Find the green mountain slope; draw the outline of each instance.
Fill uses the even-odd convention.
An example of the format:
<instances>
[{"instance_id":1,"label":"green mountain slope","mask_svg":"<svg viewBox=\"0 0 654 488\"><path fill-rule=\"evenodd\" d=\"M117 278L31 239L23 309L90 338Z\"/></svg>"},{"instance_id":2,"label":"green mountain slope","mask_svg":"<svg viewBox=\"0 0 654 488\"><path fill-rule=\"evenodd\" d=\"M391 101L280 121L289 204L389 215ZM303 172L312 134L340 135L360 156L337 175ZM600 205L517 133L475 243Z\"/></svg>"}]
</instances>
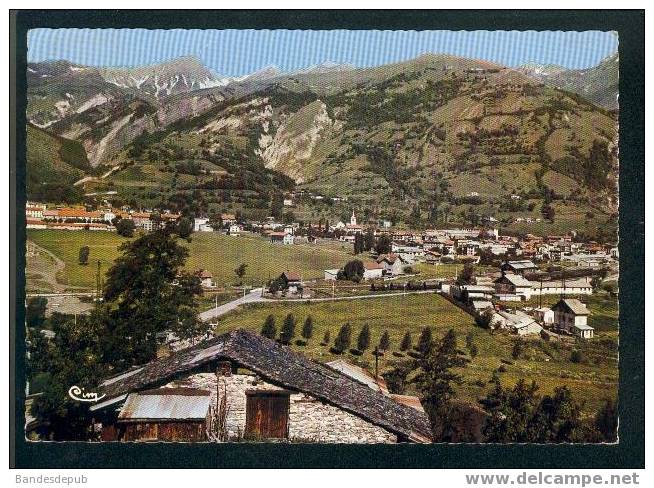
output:
<instances>
[{"instance_id":1,"label":"green mountain slope","mask_svg":"<svg viewBox=\"0 0 654 488\"><path fill-rule=\"evenodd\" d=\"M28 124L27 129L27 197L38 200L44 196L44 191L59 188L66 190L76 181L85 176L85 172L90 169L83 146L78 142L54 136L48 132Z\"/></svg>"},{"instance_id":2,"label":"green mountain slope","mask_svg":"<svg viewBox=\"0 0 654 488\"><path fill-rule=\"evenodd\" d=\"M94 186L99 189L117 188L121 197L148 205L182 206L192 201L196 212L228 208L262 215L271 212L275 194L294 188L338 198L336 205L304 201L293 210L304 220L335 219L351 208L361 209L365 219L388 218L403 225L427 225L454 222L473 226L489 216L519 231L516 218L540 219L545 203L554 209L556 222L533 227L543 232L600 227L615 220L617 163L617 116L574 93L545 85L524 73L487 62L437 55L425 55L410 61L382 67L280 75L221 87L177 94L155 102L138 98L120 102L116 111L100 105L56 123L51 129L82 141L94 166L102 161L124 168Z\"/></svg>"}]
</instances>

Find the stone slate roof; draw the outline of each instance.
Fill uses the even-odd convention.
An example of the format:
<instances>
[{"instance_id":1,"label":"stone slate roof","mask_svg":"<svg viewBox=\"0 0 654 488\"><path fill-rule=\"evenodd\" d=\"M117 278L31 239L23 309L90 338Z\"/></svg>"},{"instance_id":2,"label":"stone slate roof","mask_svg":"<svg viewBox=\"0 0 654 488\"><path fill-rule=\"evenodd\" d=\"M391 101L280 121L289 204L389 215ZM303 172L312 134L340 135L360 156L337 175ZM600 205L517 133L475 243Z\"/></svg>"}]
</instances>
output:
<instances>
[{"instance_id":1,"label":"stone slate roof","mask_svg":"<svg viewBox=\"0 0 654 488\"><path fill-rule=\"evenodd\" d=\"M351 413L369 422L414 442L431 442L431 429L426 415L410 407L397 403L380 392L372 390L368 386L325 365L311 360L274 341L244 330L238 329L171 355L151 362L130 373L106 380L99 387L99 393L106 396L97 407L112 405L112 400L121 400L130 393L162 385L176 378L200 369L208 363L214 361L229 360L258 374L268 382L307 394Z\"/></svg>"}]
</instances>

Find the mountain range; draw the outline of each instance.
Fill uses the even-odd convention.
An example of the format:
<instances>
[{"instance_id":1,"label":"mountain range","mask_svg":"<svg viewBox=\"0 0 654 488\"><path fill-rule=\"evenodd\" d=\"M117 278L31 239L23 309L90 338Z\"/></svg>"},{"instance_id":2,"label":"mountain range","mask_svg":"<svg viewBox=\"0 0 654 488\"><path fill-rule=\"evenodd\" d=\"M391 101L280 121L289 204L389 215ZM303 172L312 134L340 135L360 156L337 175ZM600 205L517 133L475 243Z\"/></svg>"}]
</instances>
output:
<instances>
[{"instance_id":1,"label":"mountain range","mask_svg":"<svg viewBox=\"0 0 654 488\"><path fill-rule=\"evenodd\" d=\"M109 177L90 179L93 189L119 188L122 196L153 205L168 197L201 193L208 206L265 207L277 185L347 198L378 214L402 203L405 214L415 205L431 217L433 212L467 212L473 204L478 212L495 213L518 211L517 198L540 205L542 198L576 200L575 226L581 214L612 216L616 209L617 131L617 56L590 70L566 70L560 67L529 65L514 69L487 62L431 53L405 62L362 69L329 62L287 74L273 66L240 78L221 77L190 56L154 66L135 68L93 68L62 61L28 64L28 118L32 132L74 142L83 148L84 161L73 162L74 173L85 167L85 174L100 175L109 167L117 169ZM41 176L61 161L30 160L28 147L28 173L38 166ZM46 180L33 180L28 193ZM503 198L517 196L510 209Z\"/></svg>"}]
</instances>

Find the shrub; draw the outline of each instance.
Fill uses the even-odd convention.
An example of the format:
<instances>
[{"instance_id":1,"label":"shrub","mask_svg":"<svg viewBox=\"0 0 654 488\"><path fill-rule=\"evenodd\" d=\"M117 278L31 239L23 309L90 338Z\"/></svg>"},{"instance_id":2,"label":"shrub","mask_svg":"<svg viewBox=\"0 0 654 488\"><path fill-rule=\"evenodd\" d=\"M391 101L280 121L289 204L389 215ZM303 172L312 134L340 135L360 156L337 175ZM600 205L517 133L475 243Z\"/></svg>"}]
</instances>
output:
<instances>
[{"instance_id":1,"label":"shrub","mask_svg":"<svg viewBox=\"0 0 654 488\"><path fill-rule=\"evenodd\" d=\"M411 335L409 331L407 331L404 336L401 343L400 348L401 351L406 351L410 349L412 344L412 340Z\"/></svg>"},{"instance_id":2,"label":"shrub","mask_svg":"<svg viewBox=\"0 0 654 488\"><path fill-rule=\"evenodd\" d=\"M89 256L90 252L90 250L89 246L85 245L86 246L82 246L79 250L79 257L78 257L80 266L81 265L87 265L88 263Z\"/></svg>"},{"instance_id":3,"label":"shrub","mask_svg":"<svg viewBox=\"0 0 654 488\"><path fill-rule=\"evenodd\" d=\"M581 350L576 349L574 350L573 350L570 357L570 361L574 363L580 363L585 362L586 359Z\"/></svg>"}]
</instances>

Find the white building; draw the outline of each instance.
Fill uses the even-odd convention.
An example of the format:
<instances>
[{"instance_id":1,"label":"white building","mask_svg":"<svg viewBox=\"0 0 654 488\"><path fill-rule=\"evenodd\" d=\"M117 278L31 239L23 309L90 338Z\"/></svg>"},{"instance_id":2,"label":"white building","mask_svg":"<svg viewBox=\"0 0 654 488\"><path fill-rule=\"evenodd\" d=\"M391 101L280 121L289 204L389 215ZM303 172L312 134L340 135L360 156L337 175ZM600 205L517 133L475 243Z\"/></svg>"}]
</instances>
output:
<instances>
[{"instance_id":1,"label":"white building","mask_svg":"<svg viewBox=\"0 0 654 488\"><path fill-rule=\"evenodd\" d=\"M595 329L587 324L587 320L590 313L585 304L576 299L562 299L552 307L554 314L554 323L556 327L564 331L582 338L593 338Z\"/></svg>"},{"instance_id":2,"label":"white building","mask_svg":"<svg viewBox=\"0 0 654 488\"><path fill-rule=\"evenodd\" d=\"M228 231L229 235L236 236L240 235L240 234L243 230L242 226L238 224L231 224Z\"/></svg>"},{"instance_id":3,"label":"white building","mask_svg":"<svg viewBox=\"0 0 654 488\"><path fill-rule=\"evenodd\" d=\"M338 276L339 269L326 269L328 270L324 270L324 279L327 281L335 281L337 278L337 274Z\"/></svg>"},{"instance_id":4,"label":"white building","mask_svg":"<svg viewBox=\"0 0 654 488\"><path fill-rule=\"evenodd\" d=\"M194 221L194 232L209 232L213 231L213 229L209 224L209 219L207 218L195 218Z\"/></svg>"},{"instance_id":5,"label":"white building","mask_svg":"<svg viewBox=\"0 0 654 488\"><path fill-rule=\"evenodd\" d=\"M367 280L374 279L382 278L384 269L384 266L375 262L364 262L364 270L363 279Z\"/></svg>"}]
</instances>

